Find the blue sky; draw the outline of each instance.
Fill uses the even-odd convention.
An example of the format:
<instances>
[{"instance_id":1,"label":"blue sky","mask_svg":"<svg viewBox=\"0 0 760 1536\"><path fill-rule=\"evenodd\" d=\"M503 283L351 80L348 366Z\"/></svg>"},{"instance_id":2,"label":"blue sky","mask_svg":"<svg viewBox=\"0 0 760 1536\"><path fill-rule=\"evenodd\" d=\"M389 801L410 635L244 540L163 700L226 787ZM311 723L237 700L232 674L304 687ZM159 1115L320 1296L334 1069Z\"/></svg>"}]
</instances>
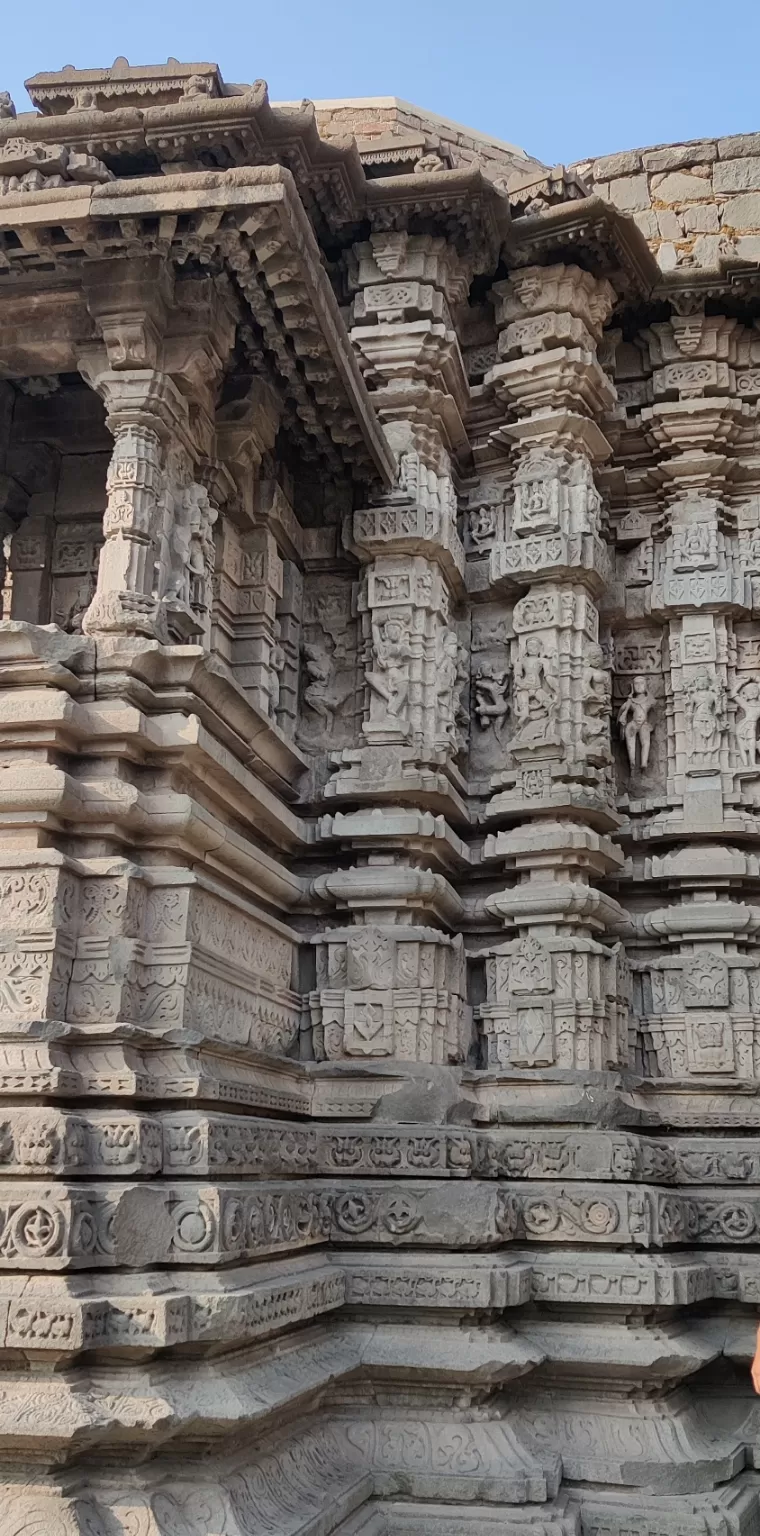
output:
<instances>
[{"instance_id":1,"label":"blue sky","mask_svg":"<svg viewBox=\"0 0 760 1536\"><path fill-rule=\"evenodd\" d=\"M217 0L72 0L32 0L24 5L5 0L0 33L0 88L11 89L18 109L29 107L22 81L37 70L110 64L122 53L133 63L163 62L167 57L218 62L226 79L238 82L266 78L272 100L394 94L523 147L552 164L654 143L760 130L760 94L757 83L760 48L760 0L737 0L721 5L698 0L439 0Z\"/></svg>"}]
</instances>

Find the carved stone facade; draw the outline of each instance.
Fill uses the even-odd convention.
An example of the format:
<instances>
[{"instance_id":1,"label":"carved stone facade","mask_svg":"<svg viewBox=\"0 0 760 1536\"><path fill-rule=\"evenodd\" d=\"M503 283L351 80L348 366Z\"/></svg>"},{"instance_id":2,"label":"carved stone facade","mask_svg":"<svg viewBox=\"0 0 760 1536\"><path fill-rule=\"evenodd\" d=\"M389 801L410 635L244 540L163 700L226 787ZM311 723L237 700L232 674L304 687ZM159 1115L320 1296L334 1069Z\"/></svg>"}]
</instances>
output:
<instances>
[{"instance_id":1,"label":"carved stone facade","mask_svg":"<svg viewBox=\"0 0 760 1536\"><path fill-rule=\"evenodd\" d=\"M131 68L35 76L29 115L0 93L0 1311L0 1531L22 1536L759 1536L759 1415L748 1380L760 1291L760 237L758 137L632 152L565 171L395 101L271 105L264 82L230 87L209 63Z\"/></svg>"}]
</instances>

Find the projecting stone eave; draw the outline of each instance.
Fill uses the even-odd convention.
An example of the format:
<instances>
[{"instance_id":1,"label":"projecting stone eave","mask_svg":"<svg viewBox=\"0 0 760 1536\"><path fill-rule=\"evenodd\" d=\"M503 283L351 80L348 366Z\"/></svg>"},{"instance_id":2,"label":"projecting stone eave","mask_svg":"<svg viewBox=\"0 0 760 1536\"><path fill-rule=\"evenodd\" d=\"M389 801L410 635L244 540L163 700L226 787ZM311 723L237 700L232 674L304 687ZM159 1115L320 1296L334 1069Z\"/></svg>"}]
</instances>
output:
<instances>
[{"instance_id":1,"label":"projecting stone eave","mask_svg":"<svg viewBox=\"0 0 760 1536\"><path fill-rule=\"evenodd\" d=\"M534 164L541 164L522 147L496 137L395 96L316 99L312 103L319 120L345 110L367 114L368 120L374 114L387 115L403 128L414 128L449 139L453 135L465 143L469 140L485 148ZM278 108L291 108L300 104L281 101L272 104Z\"/></svg>"},{"instance_id":2,"label":"projecting stone eave","mask_svg":"<svg viewBox=\"0 0 760 1536\"><path fill-rule=\"evenodd\" d=\"M126 89L132 82L124 80L124 94L105 109L98 104L83 105L76 96L70 107L44 113L26 113L0 121L0 176L3 146L22 137L31 143L48 146L64 143L69 150L97 157L118 173L125 168L130 175L135 161L157 173L190 168L207 169L209 157L218 161L220 169L278 163L291 171L313 224L334 228L357 217L365 176L354 140L325 142L320 136L311 103L292 109L272 109L265 80L244 89L217 95L212 90L184 97L179 94L180 82L174 82L173 99L168 90L156 101ZM100 103L102 90L87 86L95 103Z\"/></svg>"},{"instance_id":3,"label":"projecting stone eave","mask_svg":"<svg viewBox=\"0 0 760 1536\"><path fill-rule=\"evenodd\" d=\"M571 259L610 281L621 299L632 300L648 298L661 276L660 270L646 240L633 221L596 195L561 203L513 220L512 229L519 265Z\"/></svg>"},{"instance_id":4,"label":"projecting stone eave","mask_svg":"<svg viewBox=\"0 0 760 1536\"><path fill-rule=\"evenodd\" d=\"M370 222L381 228L406 229L413 218L422 218L458 244L471 258L475 272L486 272L496 267L501 254L510 255L514 247L511 231L511 218L508 198L476 165L422 174L395 175L366 181L365 208Z\"/></svg>"},{"instance_id":5,"label":"projecting stone eave","mask_svg":"<svg viewBox=\"0 0 760 1536\"><path fill-rule=\"evenodd\" d=\"M387 485L393 482L396 467L352 348L311 227L288 171L280 166L241 167L227 172L193 172L170 176L114 180L94 186L73 184L44 190L6 193L0 208L0 252L10 235L24 259L17 272L38 281L40 292L48 289L54 264L78 281L90 261L102 255L105 241L111 258L127 255L136 228L145 254L182 262L188 253L179 221L197 231L203 224L205 246L223 255L246 298L259 294L255 281L248 282L248 245L258 254L272 304L279 306L291 330L295 356L304 360L307 376L317 361L327 377L315 386L315 405L304 396L302 407L319 419L319 431L357 472L358 479L378 478ZM61 340L61 366L76 367L76 349L87 337L89 326L77 332L75 315L73 332ZM24 362L24 337L16 338L14 355L21 372L37 365L31 358ZM290 368L290 386L299 385L298 369ZM281 367L289 367L286 347L281 352ZM155 222L164 233L155 240ZM54 231L65 229L64 240ZM230 239L237 253L230 256Z\"/></svg>"},{"instance_id":6,"label":"projecting stone eave","mask_svg":"<svg viewBox=\"0 0 760 1536\"><path fill-rule=\"evenodd\" d=\"M213 96L222 96L226 90L217 64L210 62L181 62L171 57L162 65L132 65L122 56L109 68L76 68L70 65L59 71L39 72L25 82L25 88L34 105L46 116L58 116L69 111L81 91L92 91L101 102L111 102L115 108L126 99L136 97L157 100L170 98L185 89L189 80L203 81L203 87Z\"/></svg>"}]
</instances>

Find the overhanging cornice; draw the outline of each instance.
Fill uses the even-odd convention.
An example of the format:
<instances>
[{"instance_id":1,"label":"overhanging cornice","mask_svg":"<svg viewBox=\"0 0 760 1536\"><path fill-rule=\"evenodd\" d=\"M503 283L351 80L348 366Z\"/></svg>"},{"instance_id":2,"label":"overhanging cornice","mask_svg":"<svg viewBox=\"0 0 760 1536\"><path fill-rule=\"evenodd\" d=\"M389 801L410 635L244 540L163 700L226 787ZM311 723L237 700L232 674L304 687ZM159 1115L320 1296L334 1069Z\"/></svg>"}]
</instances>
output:
<instances>
[{"instance_id":1,"label":"overhanging cornice","mask_svg":"<svg viewBox=\"0 0 760 1536\"><path fill-rule=\"evenodd\" d=\"M518 265L556 261L570 252L576 253L580 264L588 266L596 275L608 278L622 299L639 299L648 297L661 275L659 267L643 235L632 220L596 195L562 203L537 214L526 215L512 222Z\"/></svg>"},{"instance_id":2,"label":"overhanging cornice","mask_svg":"<svg viewBox=\"0 0 760 1536\"><path fill-rule=\"evenodd\" d=\"M316 436L323 432L364 474L378 474L385 483L392 483L396 467L358 366L309 221L289 172L278 165L109 182L95 187L75 185L47 190L6 194L0 206L0 264L7 278L15 272L37 273L44 283L48 275L76 271L86 260L152 253L181 265L191 258L213 268L222 259L233 273L253 312L306 430Z\"/></svg>"}]
</instances>

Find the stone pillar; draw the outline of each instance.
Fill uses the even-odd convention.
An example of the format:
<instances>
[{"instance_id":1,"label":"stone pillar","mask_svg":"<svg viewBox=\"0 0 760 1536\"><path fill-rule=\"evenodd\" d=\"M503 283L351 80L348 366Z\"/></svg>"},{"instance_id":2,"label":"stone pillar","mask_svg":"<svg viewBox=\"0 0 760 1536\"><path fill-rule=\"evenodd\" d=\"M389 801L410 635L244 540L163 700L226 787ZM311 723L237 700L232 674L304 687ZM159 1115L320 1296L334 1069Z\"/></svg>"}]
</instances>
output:
<instances>
[{"instance_id":1,"label":"stone pillar","mask_svg":"<svg viewBox=\"0 0 760 1536\"><path fill-rule=\"evenodd\" d=\"M390 1057L403 1061L440 1064L459 1060L466 1053L471 1031L471 1011L467 1003L464 948L461 933L449 932L461 920L462 904L446 875L464 863L465 850L442 820L412 809L375 809L321 818L320 836L341 842L357 861L348 868L318 877L313 886L315 896L350 912L354 925L336 926L315 937L317 986L310 998L315 1053L319 1059Z\"/></svg>"},{"instance_id":2,"label":"stone pillar","mask_svg":"<svg viewBox=\"0 0 760 1536\"><path fill-rule=\"evenodd\" d=\"M288 559L283 564L282 592L278 597L272 672L278 680L272 691L271 711L276 721L287 736L294 737L297 728L304 587L303 576L295 561Z\"/></svg>"},{"instance_id":3,"label":"stone pillar","mask_svg":"<svg viewBox=\"0 0 760 1536\"><path fill-rule=\"evenodd\" d=\"M312 996L315 1050L326 1057L382 1055L404 1060L439 1063L461 1059L469 1045L470 1011L465 1003L464 941L451 933L460 904L447 877L467 856L444 818L465 822L461 757L465 742L462 691L466 678L466 652L460 640L458 610L464 596L464 554L457 529L456 460L466 441L461 417L468 388L450 309L467 294L467 267L444 239L379 233L355 250L353 339L398 466L397 485L376 505L360 509L344 521L343 543L362 565L358 604L364 647L365 707L362 746L334 753L335 772L323 791L327 799L349 798L367 809L323 819L323 836L341 838L361 858L342 876L326 877L318 894L351 912L354 926L321 934L317 940L318 988Z\"/></svg>"},{"instance_id":4,"label":"stone pillar","mask_svg":"<svg viewBox=\"0 0 760 1536\"><path fill-rule=\"evenodd\" d=\"M463 782L456 762L463 746L460 696L465 679L455 609L464 596L464 554L457 528L457 500L454 484L455 460L467 443L461 418L467 393L466 377L450 309L467 296L467 266L444 239L380 233L356 249L353 340L367 378L374 386L373 399L398 462L397 487L376 506L356 511L344 529L344 542L366 568L360 599L365 650L366 710L363 731L368 745L357 753L344 753L327 794L359 793L363 799L415 796L442 809L457 803Z\"/></svg>"},{"instance_id":5,"label":"stone pillar","mask_svg":"<svg viewBox=\"0 0 760 1536\"><path fill-rule=\"evenodd\" d=\"M172 266L158 257L142 257L113 270L113 262L94 262L85 269L84 288L89 311L103 344L81 350L80 371L105 402L108 425L116 440L108 473L104 536L95 595L82 621L85 633L142 636L167 642L201 638L207 648L210 642L212 585L215 561L213 528L219 512L202 481L214 438L213 405L214 385L233 337L232 320L210 282L199 281L192 293L174 278Z\"/></svg>"},{"instance_id":6,"label":"stone pillar","mask_svg":"<svg viewBox=\"0 0 760 1536\"><path fill-rule=\"evenodd\" d=\"M234 675L250 700L265 714L275 713L276 687L277 603L283 591L283 565L273 536L263 527L244 533L228 522L224 530L218 585L217 621L224 625L232 640L229 646L230 664Z\"/></svg>"},{"instance_id":7,"label":"stone pillar","mask_svg":"<svg viewBox=\"0 0 760 1536\"><path fill-rule=\"evenodd\" d=\"M495 395L517 418L491 435L514 453L513 501L490 548L490 587L512 605L509 648L512 688L503 705L509 717L508 766L493 777L487 817L502 828L487 838L485 857L504 860L517 883L485 900L487 910L517 930L518 937L492 949L487 962L487 999L482 1011L491 1065L602 1071L628 1059L620 953L613 937L623 918L619 906L593 884L619 869L622 856L608 835L618 826L613 794L608 656L600 643L599 599L608 576L609 558L602 532L602 506L593 471L610 453L595 418L615 397L596 353L615 296L609 285L574 266L520 270L495 290L500 360L486 377Z\"/></svg>"},{"instance_id":8,"label":"stone pillar","mask_svg":"<svg viewBox=\"0 0 760 1536\"><path fill-rule=\"evenodd\" d=\"M651 780L641 783L631 827L636 842L646 839L645 878L658 883L637 920L638 946L633 959L641 1059L658 1076L699 1081L708 1073L754 1079L760 1074L760 1038L753 1015L760 998L756 967L760 907L748 903L744 883L750 871L743 835L753 826L760 776L758 761L759 686L757 680L759 637L753 589L759 567L749 527L743 537L738 523L752 523L752 499L738 513L728 500L737 449L752 426L753 411L736 393L739 336L736 320L694 312L654 324L645 333L653 401L641 410L641 424L657 455L665 506L633 556L651 579L645 590L645 617L657 626L665 709L639 688L640 709L660 736L662 797ZM628 737L633 779L642 764L634 760L635 741ZM666 902L675 885L678 899Z\"/></svg>"},{"instance_id":9,"label":"stone pillar","mask_svg":"<svg viewBox=\"0 0 760 1536\"><path fill-rule=\"evenodd\" d=\"M228 465L235 489L222 532L216 616L222 652L248 698L262 713L276 720L279 706L280 673L285 663L280 653L281 630L277 614L278 602L283 596L283 561L276 534L278 529L271 502L262 494L261 463L274 444L279 423L279 406L270 389L257 379L246 396L216 412L216 436L219 450Z\"/></svg>"},{"instance_id":10,"label":"stone pillar","mask_svg":"<svg viewBox=\"0 0 760 1536\"><path fill-rule=\"evenodd\" d=\"M207 632L213 562L212 528L217 514L204 488L194 482L186 403L170 377L153 369L118 373L106 369L91 377L106 402L108 423L116 441L108 472L104 535L95 594L83 620L84 633L138 635L167 640L173 635L184 639Z\"/></svg>"}]
</instances>

